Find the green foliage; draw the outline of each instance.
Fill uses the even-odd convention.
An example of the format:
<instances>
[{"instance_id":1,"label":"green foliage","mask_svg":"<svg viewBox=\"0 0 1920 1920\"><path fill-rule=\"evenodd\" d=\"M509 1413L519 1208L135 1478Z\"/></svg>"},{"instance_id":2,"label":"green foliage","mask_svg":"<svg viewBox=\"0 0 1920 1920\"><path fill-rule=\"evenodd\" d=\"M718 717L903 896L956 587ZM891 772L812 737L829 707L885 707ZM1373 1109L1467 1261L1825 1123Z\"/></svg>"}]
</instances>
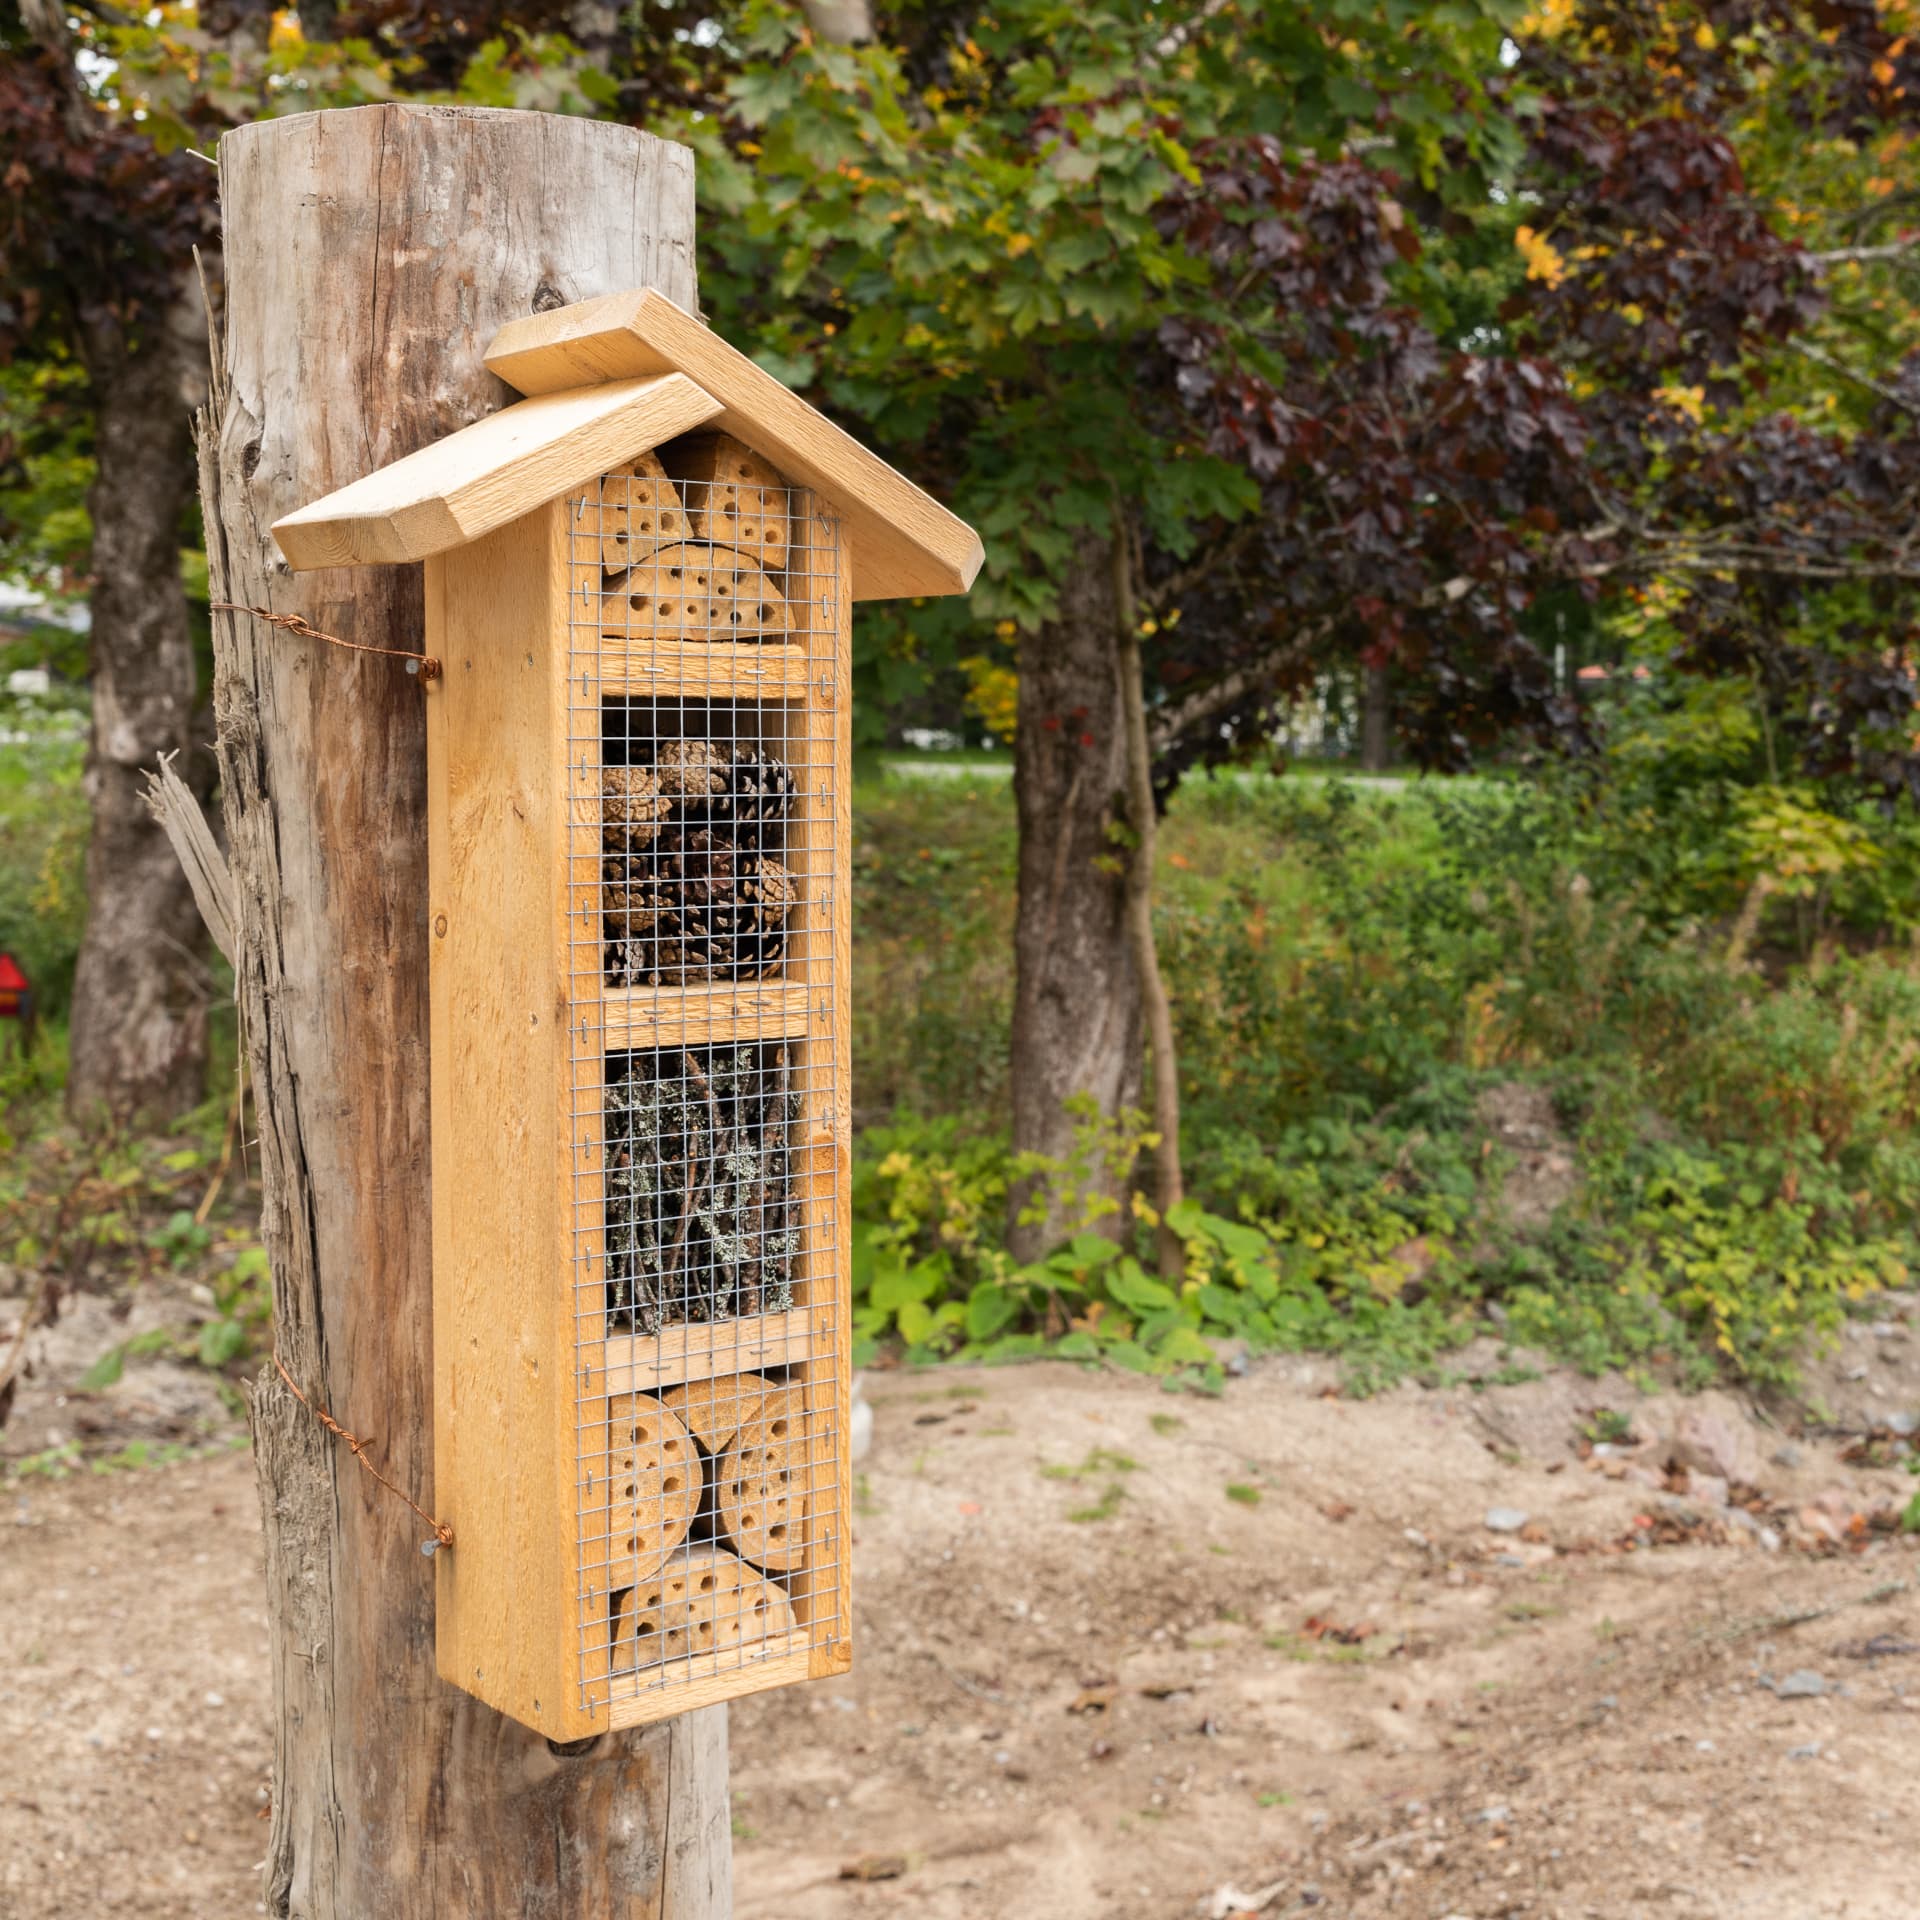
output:
<instances>
[{"instance_id":1,"label":"green foliage","mask_svg":"<svg viewBox=\"0 0 1920 1920\"><path fill-rule=\"evenodd\" d=\"M45 1019L59 1019L68 1003L85 913L84 867L89 818L81 782L86 724L81 700L57 684L50 696L11 696L0 681L0 735L8 742L0 753L0 947L13 952L34 986L37 1010Z\"/></svg>"},{"instance_id":2,"label":"green foliage","mask_svg":"<svg viewBox=\"0 0 1920 1920\"><path fill-rule=\"evenodd\" d=\"M1030 632L1051 613L1077 529L1106 525L1116 496L1167 553L1188 552L1201 524L1253 512L1260 492L1245 468L1207 451L1197 434L1139 402L1140 357L1173 319L1247 330L1271 317L1272 292L1251 278L1219 285L1207 258L1156 217L1169 195L1198 181L1195 153L1206 141L1264 134L1331 156L1353 135L1391 146L1402 174L1441 201L1475 202L1518 153L1515 120L1488 102L1504 36L1523 12L1516 0L1469 0L1437 9L1400 0L1347 0L1335 29L1304 0L1224 11L1193 0L1156 8L1018 0L967 20L903 9L860 48L822 41L783 0L747 0L731 24L741 63L724 80L727 111L687 113L674 130L696 150L702 210L704 305L778 377L803 388L946 496L983 533L986 567L970 598L867 616L857 634L859 693L878 710L980 651L980 625Z\"/></svg>"},{"instance_id":3,"label":"green foliage","mask_svg":"<svg viewBox=\"0 0 1920 1920\"><path fill-rule=\"evenodd\" d=\"M1775 1381L1854 1304L1906 1275L1920 1197L1920 969L1900 944L1766 974L1728 960L1729 918L1743 898L1737 850L1718 920L1649 899L1679 868L1648 874L1638 807L1583 783L1456 782L1395 792L1313 780L1215 776L1182 789L1166 825L1160 932L1180 1030L1190 1201L1174 1219L1188 1252L1180 1286L1158 1279L1140 1222L1096 1215L1048 1260L1018 1267L1001 1244L1008 1194L1029 1175L1084 1196L1090 1159L1139 1151L1137 1127L1086 1138L1077 1166L1018 1165L989 1110L926 1079L861 1137L855 1172L857 1329L864 1357L897 1340L910 1358L1009 1358L1044 1351L1214 1383L1223 1344L1341 1353L1356 1389L1433 1369L1500 1304L1510 1338L1561 1352L1590 1369L1663 1367L1697 1381L1722 1368ZM965 891L948 902L882 861L862 869L861 925L913 913L919 939L951 951L984 938L997 840L984 820L1008 798L982 786L963 812ZM1506 1214L1511 1162L1480 1111L1487 1089L1514 1081L1546 1091L1579 1171L1579 1188L1544 1228L1518 1232ZM1001 1056L1005 1003L960 966L940 1026L959 1053ZM908 783L861 791L862 836L931 835L929 787ZM862 1033L909 1028L920 1012L874 973ZM1908 831L1898 818L1878 825L1882 849Z\"/></svg>"}]
</instances>

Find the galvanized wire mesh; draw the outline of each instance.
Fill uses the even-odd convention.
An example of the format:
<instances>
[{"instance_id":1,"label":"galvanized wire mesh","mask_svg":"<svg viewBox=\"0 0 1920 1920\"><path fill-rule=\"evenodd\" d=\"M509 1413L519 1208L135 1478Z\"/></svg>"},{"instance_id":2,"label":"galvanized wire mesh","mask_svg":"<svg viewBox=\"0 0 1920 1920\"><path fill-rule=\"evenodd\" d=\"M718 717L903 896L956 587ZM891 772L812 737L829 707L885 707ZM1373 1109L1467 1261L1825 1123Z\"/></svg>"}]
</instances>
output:
<instances>
[{"instance_id":1,"label":"galvanized wire mesh","mask_svg":"<svg viewBox=\"0 0 1920 1920\"><path fill-rule=\"evenodd\" d=\"M569 504L569 532L571 1148L578 1427L580 1690L589 1708L831 1643L838 1628L847 1536L839 1495L841 1317L830 1167L837 1100L832 926L845 851L834 829L841 530L815 496L788 488L758 462L708 456L701 478L673 478L651 458L605 477Z\"/></svg>"}]
</instances>

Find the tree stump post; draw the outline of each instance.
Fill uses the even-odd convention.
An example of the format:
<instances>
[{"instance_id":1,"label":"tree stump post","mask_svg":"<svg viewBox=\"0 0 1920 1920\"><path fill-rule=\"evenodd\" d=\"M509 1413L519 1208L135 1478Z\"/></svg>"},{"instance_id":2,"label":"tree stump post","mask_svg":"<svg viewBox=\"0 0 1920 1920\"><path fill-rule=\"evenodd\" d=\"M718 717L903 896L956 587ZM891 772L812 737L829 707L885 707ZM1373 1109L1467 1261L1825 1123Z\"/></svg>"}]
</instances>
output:
<instances>
[{"instance_id":1,"label":"tree stump post","mask_svg":"<svg viewBox=\"0 0 1920 1920\"><path fill-rule=\"evenodd\" d=\"M274 518L497 407L509 396L481 363L495 329L519 314L644 284L695 307L692 157L685 150L619 126L527 113L393 104L258 123L220 143L226 325L199 445L213 599L301 615L322 631L386 647L418 648L424 624L417 567L289 574L268 532ZM294 1382L360 1436L385 1474L432 1510L427 861L422 683L394 659L354 654L227 612L214 619L219 750L237 905L239 997L254 1090L279 1354ZM724 1708L562 1752L434 1676L432 1563L419 1552L426 1526L371 1478L268 1367L252 1396L272 1632L277 1739L265 1910L300 1920L498 1920L502 1915L722 1920L732 1906Z\"/></svg>"}]
</instances>

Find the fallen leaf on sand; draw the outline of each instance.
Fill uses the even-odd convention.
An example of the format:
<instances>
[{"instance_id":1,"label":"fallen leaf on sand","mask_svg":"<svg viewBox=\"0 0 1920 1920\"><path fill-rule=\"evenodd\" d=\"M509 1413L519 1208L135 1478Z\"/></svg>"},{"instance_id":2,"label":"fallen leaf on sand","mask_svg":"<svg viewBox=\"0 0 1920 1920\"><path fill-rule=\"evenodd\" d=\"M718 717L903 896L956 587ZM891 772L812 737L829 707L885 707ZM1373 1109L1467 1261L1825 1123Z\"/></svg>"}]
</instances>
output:
<instances>
[{"instance_id":1,"label":"fallen leaf on sand","mask_svg":"<svg viewBox=\"0 0 1920 1920\"><path fill-rule=\"evenodd\" d=\"M1068 1706L1067 1711L1072 1714L1089 1715L1104 1713L1108 1710L1116 1696L1116 1689L1110 1685L1083 1689Z\"/></svg>"},{"instance_id":2,"label":"fallen leaf on sand","mask_svg":"<svg viewBox=\"0 0 1920 1920\"><path fill-rule=\"evenodd\" d=\"M1318 1616L1310 1616L1301 1629L1309 1638L1328 1641L1342 1646L1357 1646L1377 1632L1377 1628L1366 1624L1344 1627Z\"/></svg>"},{"instance_id":3,"label":"fallen leaf on sand","mask_svg":"<svg viewBox=\"0 0 1920 1920\"><path fill-rule=\"evenodd\" d=\"M905 1856L889 1854L866 1854L841 1865L838 1876L841 1880L871 1882L901 1878L909 1871Z\"/></svg>"}]
</instances>

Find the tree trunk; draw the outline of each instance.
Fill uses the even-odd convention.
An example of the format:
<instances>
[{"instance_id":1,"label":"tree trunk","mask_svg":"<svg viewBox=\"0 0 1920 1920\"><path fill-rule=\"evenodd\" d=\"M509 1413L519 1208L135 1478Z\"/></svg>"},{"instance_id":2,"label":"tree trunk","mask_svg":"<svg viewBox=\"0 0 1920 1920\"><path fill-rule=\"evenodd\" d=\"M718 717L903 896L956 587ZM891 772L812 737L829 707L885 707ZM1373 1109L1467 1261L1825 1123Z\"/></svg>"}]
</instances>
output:
<instances>
[{"instance_id":1,"label":"tree trunk","mask_svg":"<svg viewBox=\"0 0 1920 1920\"><path fill-rule=\"evenodd\" d=\"M1132 835L1126 870L1126 923L1139 983L1153 1077L1155 1200L1161 1217L1156 1229L1157 1265L1164 1280L1177 1281L1185 1270L1185 1246L1166 1218L1184 1197L1180 1136L1180 1101L1177 1052L1170 999L1159 962L1153 919L1153 905L1158 822L1152 780L1152 758L1145 712L1145 686L1135 594L1133 542L1124 512L1116 505L1111 563L1114 583L1116 664L1126 736L1127 816Z\"/></svg>"},{"instance_id":2,"label":"tree trunk","mask_svg":"<svg viewBox=\"0 0 1920 1920\"><path fill-rule=\"evenodd\" d=\"M492 409L507 396L480 359L498 325L528 311L647 283L694 305L692 163L685 151L612 125L510 112L387 105L259 123L221 141L227 344L201 453L213 598L303 614L321 630L384 645L419 646L423 588L414 567L288 575L267 531L275 517ZM426 824L422 685L392 660L347 653L226 613L215 621L220 754L239 923L237 971L254 1085L279 1356L314 1401L375 1442L381 1470L432 1508ZM562 1753L434 1677L432 1564L418 1551L425 1527L332 1440L268 1369L253 1400L272 1630L277 1739L265 1911L302 1920L442 1920L625 1915L717 1920L731 1909L724 1709Z\"/></svg>"},{"instance_id":3,"label":"tree trunk","mask_svg":"<svg viewBox=\"0 0 1920 1920\"><path fill-rule=\"evenodd\" d=\"M88 496L92 520L91 740L84 777L91 820L86 877L88 908L73 988L68 1105L81 1121L108 1115L166 1123L205 1098L209 1003L208 944L183 873L145 803L143 774L164 754L178 753L187 772L196 694L196 670L179 558L184 510L193 486L190 389L180 339L159 323L135 347L115 320L102 319L84 330L83 346L94 400L97 476Z\"/></svg>"},{"instance_id":4,"label":"tree trunk","mask_svg":"<svg viewBox=\"0 0 1920 1920\"><path fill-rule=\"evenodd\" d=\"M1141 1086L1142 984L1128 928L1125 848L1112 831L1124 816L1127 740L1115 641L1117 615L1108 539L1089 529L1078 540L1055 622L1021 646L1015 762L1019 847L1015 1001L1011 1057L1014 1143L1017 1149L1065 1161L1074 1151L1076 1124L1066 1102L1085 1094L1109 1117L1138 1102ZM1039 1184L1029 1179L1015 1193L1009 1242L1020 1259L1035 1258L1078 1224L1056 1201L1034 1222L1018 1218L1034 1204ZM1126 1170L1106 1168L1093 1184L1116 1200L1125 1198Z\"/></svg>"},{"instance_id":5,"label":"tree trunk","mask_svg":"<svg viewBox=\"0 0 1920 1920\"><path fill-rule=\"evenodd\" d=\"M1366 772L1385 773L1392 765L1393 739L1390 672L1386 666L1365 666L1363 670L1363 696L1361 746L1361 766Z\"/></svg>"}]
</instances>

